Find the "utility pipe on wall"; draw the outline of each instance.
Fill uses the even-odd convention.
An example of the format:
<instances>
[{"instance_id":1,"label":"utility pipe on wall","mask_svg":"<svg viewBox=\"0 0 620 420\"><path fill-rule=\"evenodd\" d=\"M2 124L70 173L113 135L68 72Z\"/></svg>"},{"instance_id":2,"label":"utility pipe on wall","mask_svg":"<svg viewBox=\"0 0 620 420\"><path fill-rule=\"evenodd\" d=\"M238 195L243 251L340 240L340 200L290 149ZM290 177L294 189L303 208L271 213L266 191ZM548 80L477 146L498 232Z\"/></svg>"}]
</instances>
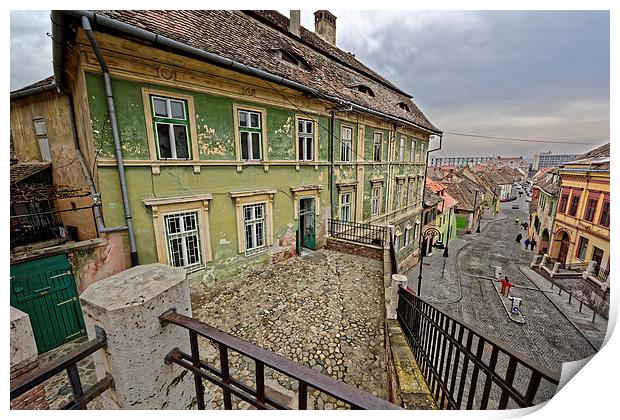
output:
<instances>
[{"instance_id":1,"label":"utility pipe on wall","mask_svg":"<svg viewBox=\"0 0 620 420\"><path fill-rule=\"evenodd\" d=\"M88 18L82 15L82 25L84 29L103 72L109 117L111 122L117 166L120 180L124 211L129 240L131 265L135 266L139 265L136 243L132 223L132 218L128 196L126 180L120 138L116 116L114 98L109 70L100 50L97 43Z\"/></svg>"}]
</instances>

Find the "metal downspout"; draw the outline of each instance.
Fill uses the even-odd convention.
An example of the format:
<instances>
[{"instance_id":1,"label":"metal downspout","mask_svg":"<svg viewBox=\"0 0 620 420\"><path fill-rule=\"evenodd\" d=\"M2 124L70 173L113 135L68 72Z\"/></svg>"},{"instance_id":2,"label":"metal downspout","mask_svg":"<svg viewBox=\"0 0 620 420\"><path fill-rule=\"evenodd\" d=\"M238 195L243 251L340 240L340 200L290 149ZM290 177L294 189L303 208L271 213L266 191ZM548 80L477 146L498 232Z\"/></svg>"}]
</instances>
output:
<instances>
[{"instance_id":1,"label":"metal downspout","mask_svg":"<svg viewBox=\"0 0 620 420\"><path fill-rule=\"evenodd\" d=\"M432 149L427 150L426 155L426 160L424 176L423 181L422 198L421 196L422 204L422 211L420 223L420 230L418 233L419 237L418 252L419 252L418 259L418 263L420 263L420 258L422 250L422 240L423 234L422 230L424 225L423 222L423 215L425 207L424 204L424 197L426 189L426 181L428 166L428 161L430 153L441 149L442 145L442 134L439 137L440 140L439 147ZM429 143L430 145L430 138Z\"/></svg>"},{"instance_id":2,"label":"metal downspout","mask_svg":"<svg viewBox=\"0 0 620 420\"><path fill-rule=\"evenodd\" d=\"M335 110L331 110L330 127L330 135L329 140L330 154L329 159L330 157L330 211L331 219L335 219L334 192L335 194L335 164L334 162L335 158L334 143L335 119Z\"/></svg>"},{"instance_id":3,"label":"metal downspout","mask_svg":"<svg viewBox=\"0 0 620 420\"><path fill-rule=\"evenodd\" d=\"M98 193L94 184L92 176L80 148L77 133L75 121L73 101L71 95L62 91L60 93L66 96L68 104L73 138L75 150L90 191L94 203L93 210L95 217L96 225L98 233L107 233L127 230L127 226L121 226L106 228L100 207L100 194Z\"/></svg>"},{"instance_id":4,"label":"metal downspout","mask_svg":"<svg viewBox=\"0 0 620 420\"><path fill-rule=\"evenodd\" d=\"M139 262L132 222L132 218L128 196L126 180L118 126L116 118L115 108L111 80L108 67L102 55L95 38L89 20L86 16L82 16L82 26L86 33L103 72L107 102L107 106L112 128L117 166L119 174L123 204L129 240L131 265L135 266L139 265Z\"/></svg>"}]
</instances>

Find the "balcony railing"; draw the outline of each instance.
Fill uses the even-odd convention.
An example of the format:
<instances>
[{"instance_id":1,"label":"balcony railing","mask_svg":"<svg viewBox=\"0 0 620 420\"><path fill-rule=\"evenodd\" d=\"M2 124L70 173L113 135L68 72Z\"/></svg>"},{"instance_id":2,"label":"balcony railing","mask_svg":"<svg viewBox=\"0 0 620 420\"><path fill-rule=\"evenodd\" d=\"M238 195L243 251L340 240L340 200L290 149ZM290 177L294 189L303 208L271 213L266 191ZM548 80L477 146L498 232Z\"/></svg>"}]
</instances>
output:
<instances>
[{"instance_id":1,"label":"balcony railing","mask_svg":"<svg viewBox=\"0 0 620 420\"><path fill-rule=\"evenodd\" d=\"M113 386L114 382L112 378L109 374L84 392L77 367L78 362L100 349L105 347L106 343L106 338L103 330L98 330L97 338L91 341L81 344L78 348L63 356L53 360L46 364L42 365L18 378L10 383L10 399L12 400L41 384L64 370L65 370L70 383L73 399L60 409L87 409L87 404L105 391Z\"/></svg>"},{"instance_id":2,"label":"balcony railing","mask_svg":"<svg viewBox=\"0 0 620 420\"><path fill-rule=\"evenodd\" d=\"M189 333L191 354L186 354L176 347L166 357L166 363L174 363L187 369L193 373L197 400L197 409L205 410L205 394L203 380L209 381L222 389L224 408L228 410L232 409L232 395L259 409L288 409L292 408L268 396L265 389L265 368L271 368L298 382L297 406L299 410L308 408L308 392L311 387L347 404L353 409L400 409L400 407L309 368L235 337L204 323L171 310L159 317L162 323L170 323L187 329ZM255 387L249 382L245 382L233 377L229 364L229 350L250 358L255 363ZM217 346L219 353L220 368L208 364L200 359L198 340L199 335Z\"/></svg>"},{"instance_id":3,"label":"balcony railing","mask_svg":"<svg viewBox=\"0 0 620 420\"><path fill-rule=\"evenodd\" d=\"M431 392L439 409L483 409L494 408L501 409L527 407L541 403L552 397L559 382L559 376L510 348L446 315L402 287L399 291L398 318Z\"/></svg>"},{"instance_id":4,"label":"balcony railing","mask_svg":"<svg viewBox=\"0 0 620 420\"><path fill-rule=\"evenodd\" d=\"M361 244L382 247L384 242L386 227L372 224L366 224L344 221L333 219L328 219L328 233L330 237L341 239Z\"/></svg>"},{"instance_id":5,"label":"balcony railing","mask_svg":"<svg viewBox=\"0 0 620 420\"><path fill-rule=\"evenodd\" d=\"M64 233L64 228L62 223L54 213L40 213L38 214L33 214L13 216L10 217L10 245L11 249L18 246L22 246L44 241L63 237Z\"/></svg>"}]
</instances>

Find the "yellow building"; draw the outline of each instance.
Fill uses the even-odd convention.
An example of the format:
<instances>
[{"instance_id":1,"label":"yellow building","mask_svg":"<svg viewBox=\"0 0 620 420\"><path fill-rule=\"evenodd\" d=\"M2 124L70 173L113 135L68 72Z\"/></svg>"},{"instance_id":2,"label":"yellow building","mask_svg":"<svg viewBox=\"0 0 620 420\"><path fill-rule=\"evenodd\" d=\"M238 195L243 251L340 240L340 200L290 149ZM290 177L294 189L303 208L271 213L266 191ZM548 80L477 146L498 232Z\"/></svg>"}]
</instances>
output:
<instances>
[{"instance_id":1,"label":"yellow building","mask_svg":"<svg viewBox=\"0 0 620 420\"><path fill-rule=\"evenodd\" d=\"M577 160L567 163L560 167L559 172L561 179L561 188L558 206L553 230L552 241L549 256L564 264L573 264L586 263L592 261L596 261L595 275L601 280L606 281L609 272L610 250L609 246L610 235L610 146L608 143L580 156Z\"/></svg>"}]
</instances>

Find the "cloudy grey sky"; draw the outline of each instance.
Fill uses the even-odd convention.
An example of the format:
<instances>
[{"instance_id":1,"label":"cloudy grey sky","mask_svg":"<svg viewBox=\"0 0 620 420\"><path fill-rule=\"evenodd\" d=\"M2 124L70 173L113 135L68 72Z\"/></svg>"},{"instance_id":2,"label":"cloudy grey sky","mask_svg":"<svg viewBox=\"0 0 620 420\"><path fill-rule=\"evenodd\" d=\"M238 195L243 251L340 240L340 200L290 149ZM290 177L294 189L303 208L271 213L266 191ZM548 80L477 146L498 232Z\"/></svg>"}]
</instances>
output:
<instances>
[{"instance_id":1,"label":"cloudy grey sky","mask_svg":"<svg viewBox=\"0 0 620 420\"><path fill-rule=\"evenodd\" d=\"M342 50L354 52L360 61L379 72L410 94L435 125L444 131L506 137L600 144L609 140L610 34L609 13L605 11L465 11L457 12L435 11L335 11L337 18L337 44ZM11 11L11 89L16 89L52 74L49 11ZM489 155L494 154L528 156L539 151L582 152L594 147L589 145L523 143L445 135L443 150L435 155ZM313 30L313 13L302 10L302 25Z\"/></svg>"}]
</instances>

